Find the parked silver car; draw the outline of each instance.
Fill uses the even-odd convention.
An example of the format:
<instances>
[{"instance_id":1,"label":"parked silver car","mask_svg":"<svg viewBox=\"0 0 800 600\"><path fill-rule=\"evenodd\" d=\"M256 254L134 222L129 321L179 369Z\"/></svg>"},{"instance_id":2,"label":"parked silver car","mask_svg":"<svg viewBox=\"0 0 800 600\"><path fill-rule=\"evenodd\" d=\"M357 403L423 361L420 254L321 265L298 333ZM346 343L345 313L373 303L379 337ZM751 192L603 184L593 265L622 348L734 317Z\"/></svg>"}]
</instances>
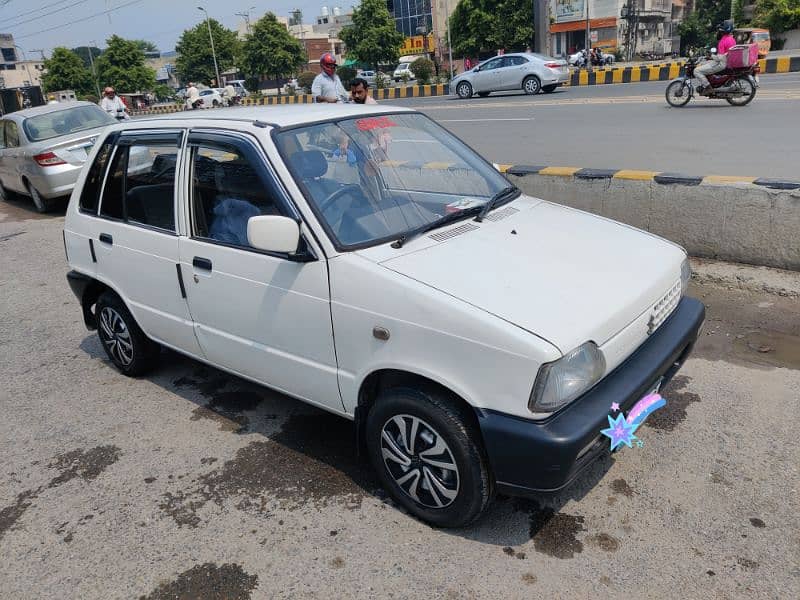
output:
<instances>
[{"instance_id":1,"label":"parked silver car","mask_svg":"<svg viewBox=\"0 0 800 600\"><path fill-rule=\"evenodd\" d=\"M52 207L55 199L70 195L88 154L100 132L107 126L118 121L94 104L87 102L67 102L36 107L4 115L0 121L0 199L4 199L9 192L15 192L30 196L39 212L45 212Z\"/></svg>"},{"instance_id":2,"label":"parked silver car","mask_svg":"<svg viewBox=\"0 0 800 600\"><path fill-rule=\"evenodd\" d=\"M492 92L499 91L522 90L527 94L534 95L542 91L549 93L569 80L569 68L565 60L532 53L514 53L492 58L457 76L451 81L450 88L461 98L469 98L475 93L482 97L488 96Z\"/></svg>"}]
</instances>

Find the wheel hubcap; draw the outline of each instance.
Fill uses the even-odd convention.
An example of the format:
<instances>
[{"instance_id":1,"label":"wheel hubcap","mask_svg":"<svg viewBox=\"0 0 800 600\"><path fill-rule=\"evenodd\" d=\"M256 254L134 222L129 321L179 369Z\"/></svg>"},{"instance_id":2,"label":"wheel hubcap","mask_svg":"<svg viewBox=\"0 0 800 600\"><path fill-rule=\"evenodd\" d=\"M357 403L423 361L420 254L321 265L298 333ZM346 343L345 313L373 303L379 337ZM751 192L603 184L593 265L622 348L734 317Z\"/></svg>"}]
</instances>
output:
<instances>
[{"instance_id":1,"label":"wheel hubcap","mask_svg":"<svg viewBox=\"0 0 800 600\"><path fill-rule=\"evenodd\" d=\"M467 96L469 94L469 90L467 85L466 84L462 84L459 88L459 95L463 96Z\"/></svg>"},{"instance_id":2,"label":"wheel hubcap","mask_svg":"<svg viewBox=\"0 0 800 600\"><path fill-rule=\"evenodd\" d=\"M538 87L535 81L533 80L529 80L526 84L527 91L530 93L534 93L536 92Z\"/></svg>"},{"instance_id":3,"label":"wheel hubcap","mask_svg":"<svg viewBox=\"0 0 800 600\"><path fill-rule=\"evenodd\" d=\"M101 312L100 325L103 341L113 359L119 364L123 366L127 366L133 361L133 346L129 331L122 317L112 307L104 307Z\"/></svg>"},{"instance_id":4,"label":"wheel hubcap","mask_svg":"<svg viewBox=\"0 0 800 600\"><path fill-rule=\"evenodd\" d=\"M456 499L459 489L459 472L451 451L442 437L427 422L417 417L405 414L395 416L385 422L381 432L381 448L383 460L388 472L402 490L416 502L426 507L438 509L447 507Z\"/></svg>"}]
</instances>

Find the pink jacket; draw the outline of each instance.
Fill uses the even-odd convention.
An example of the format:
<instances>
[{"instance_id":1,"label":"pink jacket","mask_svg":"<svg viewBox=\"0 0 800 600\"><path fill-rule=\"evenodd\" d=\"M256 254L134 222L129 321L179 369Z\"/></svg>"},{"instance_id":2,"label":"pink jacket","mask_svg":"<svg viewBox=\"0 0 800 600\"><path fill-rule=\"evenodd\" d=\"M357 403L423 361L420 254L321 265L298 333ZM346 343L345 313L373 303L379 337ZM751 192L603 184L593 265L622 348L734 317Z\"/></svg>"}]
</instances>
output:
<instances>
[{"instance_id":1,"label":"pink jacket","mask_svg":"<svg viewBox=\"0 0 800 600\"><path fill-rule=\"evenodd\" d=\"M717 48L718 55L722 56L727 54L728 50L737 44L734 38L731 34L726 34L719 40Z\"/></svg>"}]
</instances>

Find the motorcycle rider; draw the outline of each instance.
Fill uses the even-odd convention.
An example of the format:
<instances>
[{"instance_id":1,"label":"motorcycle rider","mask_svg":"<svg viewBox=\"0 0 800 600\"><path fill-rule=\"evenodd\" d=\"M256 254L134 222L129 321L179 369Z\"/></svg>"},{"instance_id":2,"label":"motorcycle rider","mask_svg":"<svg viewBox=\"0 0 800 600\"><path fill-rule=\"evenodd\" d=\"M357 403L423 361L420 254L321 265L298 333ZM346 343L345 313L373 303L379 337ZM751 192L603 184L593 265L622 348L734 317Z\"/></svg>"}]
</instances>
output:
<instances>
[{"instance_id":1,"label":"motorcycle rider","mask_svg":"<svg viewBox=\"0 0 800 600\"><path fill-rule=\"evenodd\" d=\"M350 99L338 75L335 73L337 65L336 60L333 54L329 52L324 52L320 58L319 64L322 70L314 79L312 85L312 95L315 102L325 102L329 103L346 102Z\"/></svg>"},{"instance_id":2,"label":"motorcycle rider","mask_svg":"<svg viewBox=\"0 0 800 600\"><path fill-rule=\"evenodd\" d=\"M107 86L103 91L103 97L99 104L101 108L112 116L119 120L124 120L131 119L127 113L125 105L120 98L117 96L113 87Z\"/></svg>"},{"instance_id":3,"label":"motorcycle rider","mask_svg":"<svg viewBox=\"0 0 800 600\"><path fill-rule=\"evenodd\" d=\"M198 108L200 99L199 95L199 91L193 82L189 82L187 86L186 95L186 109L189 110Z\"/></svg>"},{"instance_id":4,"label":"motorcycle rider","mask_svg":"<svg viewBox=\"0 0 800 600\"><path fill-rule=\"evenodd\" d=\"M727 53L731 47L735 46L736 42L732 34L733 30L733 24L731 20L725 20L718 28L717 35L718 41L716 54L712 55L710 59L697 66L694 71L694 76L698 79L700 84L697 89L697 93L704 94L710 87L707 75L717 73L725 70L727 66Z\"/></svg>"}]
</instances>

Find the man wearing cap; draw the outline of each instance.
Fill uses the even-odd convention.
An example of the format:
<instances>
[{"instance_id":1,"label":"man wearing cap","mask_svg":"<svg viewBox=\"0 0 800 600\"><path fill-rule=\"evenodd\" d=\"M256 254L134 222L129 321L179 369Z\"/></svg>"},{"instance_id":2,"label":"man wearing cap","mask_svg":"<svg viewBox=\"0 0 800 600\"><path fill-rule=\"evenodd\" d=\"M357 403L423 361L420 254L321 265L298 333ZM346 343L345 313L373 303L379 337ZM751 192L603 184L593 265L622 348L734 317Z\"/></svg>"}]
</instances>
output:
<instances>
[{"instance_id":1,"label":"man wearing cap","mask_svg":"<svg viewBox=\"0 0 800 600\"><path fill-rule=\"evenodd\" d=\"M131 118L127 114L125 105L116 94L114 88L109 86L104 89L102 98L99 104L102 109L119 120L127 119Z\"/></svg>"},{"instance_id":2,"label":"man wearing cap","mask_svg":"<svg viewBox=\"0 0 800 600\"><path fill-rule=\"evenodd\" d=\"M335 58L330 52L326 52L320 58L321 72L314 79L312 85L312 96L316 102L326 102L330 103L345 102L349 99L346 90L345 90L339 77L335 72L337 64Z\"/></svg>"}]
</instances>

